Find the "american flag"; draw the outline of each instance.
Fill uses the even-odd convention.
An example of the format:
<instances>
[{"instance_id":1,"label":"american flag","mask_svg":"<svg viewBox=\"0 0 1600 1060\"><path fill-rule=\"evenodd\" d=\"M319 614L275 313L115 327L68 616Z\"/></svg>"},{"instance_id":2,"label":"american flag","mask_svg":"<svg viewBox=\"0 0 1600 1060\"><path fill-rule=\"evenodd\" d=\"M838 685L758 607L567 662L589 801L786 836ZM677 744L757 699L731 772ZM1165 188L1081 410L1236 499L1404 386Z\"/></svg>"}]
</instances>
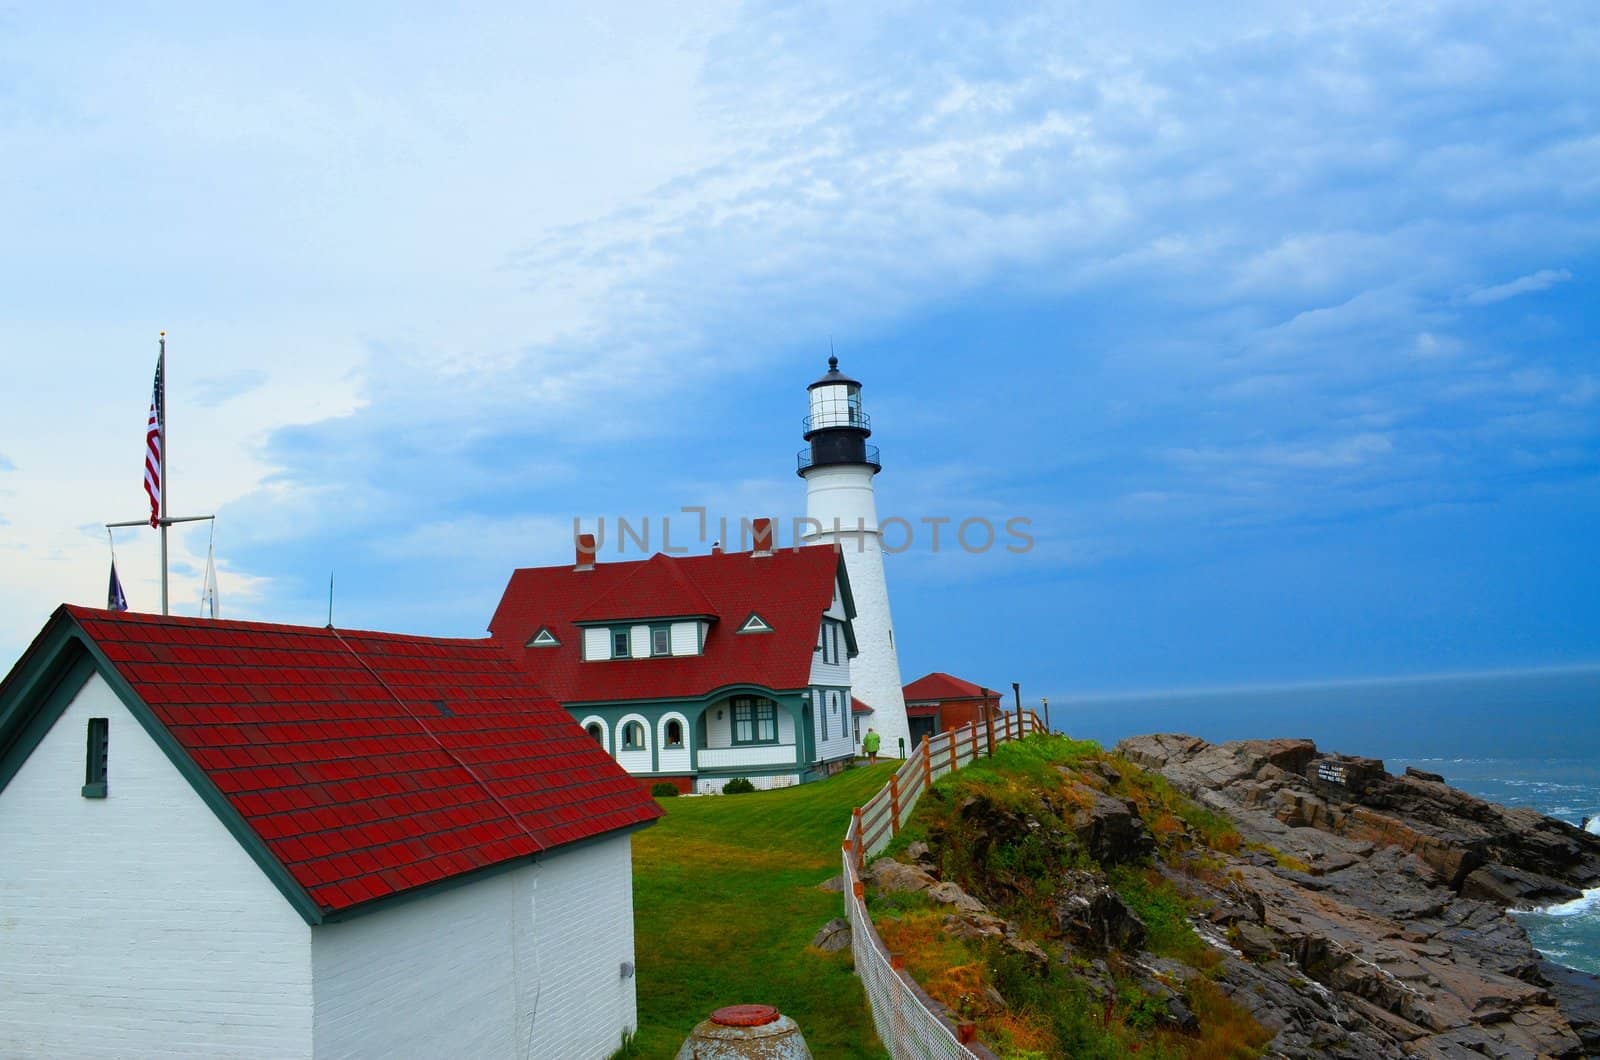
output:
<instances>
[{"instance_id":1,"label":"american flag","mask_svg":"<svg viewBox=\"0 0 1600 1060\"><path fill-rule=\"evenodd\" d=\"M158 527L161 513L162 468L161 457L164 417L164 386L163 382L164 352L163 347L156 370L147 426L144 480L144 487L150 501L150 526Z\"/></svg>"}]
</instances>

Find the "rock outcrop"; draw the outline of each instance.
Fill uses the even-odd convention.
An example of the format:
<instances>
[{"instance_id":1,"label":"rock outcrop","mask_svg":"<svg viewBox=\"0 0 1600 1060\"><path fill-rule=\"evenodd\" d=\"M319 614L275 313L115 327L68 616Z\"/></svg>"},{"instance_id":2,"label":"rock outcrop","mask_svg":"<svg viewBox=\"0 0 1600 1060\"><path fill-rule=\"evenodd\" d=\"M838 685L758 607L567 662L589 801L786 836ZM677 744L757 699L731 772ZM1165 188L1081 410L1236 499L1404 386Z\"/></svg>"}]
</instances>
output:
<instances>
[{"instance_id":1,"label":"rock outcrop","mask_svg":"<svg viewBox=\"0 0 1600 1060\"><path fill-rule=\"evenodd\" d=\"M1600 1056L1600 979L1551 965L1540 957L1507 910L1569 900L1600 883L1600 837L1527 810L1498 807L1449 787L1440 776L1415 770L1392 777L1377 760L1322 753L1308 740L1251 741L1214 745L1192 737L1162 734L1125 740L1116 750L1134 763L1160 773L1173 787L1235 823L1245 843L1227 873L1232 893L1212 893L1212 919L1234 947L1221 977L1235 999L1281 1031L1273 1047L1286 1055L1559 1056ZM1297 976L1308 987L1289 997L1274 987ZM1186 876L1180 882L1189 893L1204 895L1210 885Z\"/></svg>"}]
</instances>

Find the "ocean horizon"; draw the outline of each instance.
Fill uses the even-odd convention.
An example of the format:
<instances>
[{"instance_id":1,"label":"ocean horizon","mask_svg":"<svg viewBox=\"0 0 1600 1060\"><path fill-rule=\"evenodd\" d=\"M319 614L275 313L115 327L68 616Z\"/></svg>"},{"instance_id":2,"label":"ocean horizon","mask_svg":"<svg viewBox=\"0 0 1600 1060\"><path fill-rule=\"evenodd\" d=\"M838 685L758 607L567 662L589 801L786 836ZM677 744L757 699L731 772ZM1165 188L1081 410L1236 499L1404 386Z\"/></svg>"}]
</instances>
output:
<instances>
[{"instance_id":1,"label":"ocean horizon","mask_svg":"<svg viewBox=\"0 0 1600 1060\"><path fill-rule=\"evenodd\" d=\"M1124 737L1159 732L1181 732L1214 742L1281 737L1313 739L1320 750L1383 759L1391 774L1411 765L1442 775L1453 786L1501 805L1527 807L1577 826L1600 813L1600 665L1569 668L1271 686L1075 696L1050 703L1051 727L1075 737L1094 739L1109 748ZM1556 962L1600 974L1600 888L1571 903L1517 916L1537 948Z\"/></svg>"}]
</instances>

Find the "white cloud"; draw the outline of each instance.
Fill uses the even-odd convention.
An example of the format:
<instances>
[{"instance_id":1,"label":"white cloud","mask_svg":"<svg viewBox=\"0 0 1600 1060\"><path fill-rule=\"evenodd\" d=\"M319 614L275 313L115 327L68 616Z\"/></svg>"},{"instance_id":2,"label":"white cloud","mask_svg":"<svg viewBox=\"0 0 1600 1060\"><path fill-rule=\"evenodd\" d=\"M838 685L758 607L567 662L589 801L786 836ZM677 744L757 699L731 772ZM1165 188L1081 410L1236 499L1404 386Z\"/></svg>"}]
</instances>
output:
<instances>
[{"instance_id":1,"label":"white cloud","mask_svg":"<svg viewBox=\"0 0 1600 1060\"><path fill-rule=\"evenodd\" d=\"M1503 284L1478 289L1467 295L1465 300L1472 305L1488 305L1524 294L1542 291L1571 280L1572 274L1566 269L1544 269Z\"/></svg>"}]
</instances>

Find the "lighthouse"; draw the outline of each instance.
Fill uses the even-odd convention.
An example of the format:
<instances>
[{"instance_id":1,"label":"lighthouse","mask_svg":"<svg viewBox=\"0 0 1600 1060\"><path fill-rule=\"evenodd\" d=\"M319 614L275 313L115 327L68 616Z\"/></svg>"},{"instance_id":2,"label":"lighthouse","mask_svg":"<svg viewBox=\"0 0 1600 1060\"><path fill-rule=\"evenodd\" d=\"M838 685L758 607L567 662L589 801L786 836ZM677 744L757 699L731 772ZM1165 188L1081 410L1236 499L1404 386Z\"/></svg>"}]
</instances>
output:
<instances>
[{"instance_id":1,"label":"lighthouse","mask_svg":"<svg viewBox=\"0 0 1600 1060\"><path fill-rule=\"evenodd\" d=\"M870 421L861 404L861 384L839 372L837 357L829 356L827 373L808 387L809 407L803 438L809 445L798 454L798 474L806 481L808 531L802 539L805 544L837 543L842 551L857 613L853 622L859 655L851 661L852 695L873 709L866 722L882 735L882 753L892 758L912 750L893 630L874 492L874 478L881 469L879 448L868 444Z\"/></svg>"}]
</instances>

